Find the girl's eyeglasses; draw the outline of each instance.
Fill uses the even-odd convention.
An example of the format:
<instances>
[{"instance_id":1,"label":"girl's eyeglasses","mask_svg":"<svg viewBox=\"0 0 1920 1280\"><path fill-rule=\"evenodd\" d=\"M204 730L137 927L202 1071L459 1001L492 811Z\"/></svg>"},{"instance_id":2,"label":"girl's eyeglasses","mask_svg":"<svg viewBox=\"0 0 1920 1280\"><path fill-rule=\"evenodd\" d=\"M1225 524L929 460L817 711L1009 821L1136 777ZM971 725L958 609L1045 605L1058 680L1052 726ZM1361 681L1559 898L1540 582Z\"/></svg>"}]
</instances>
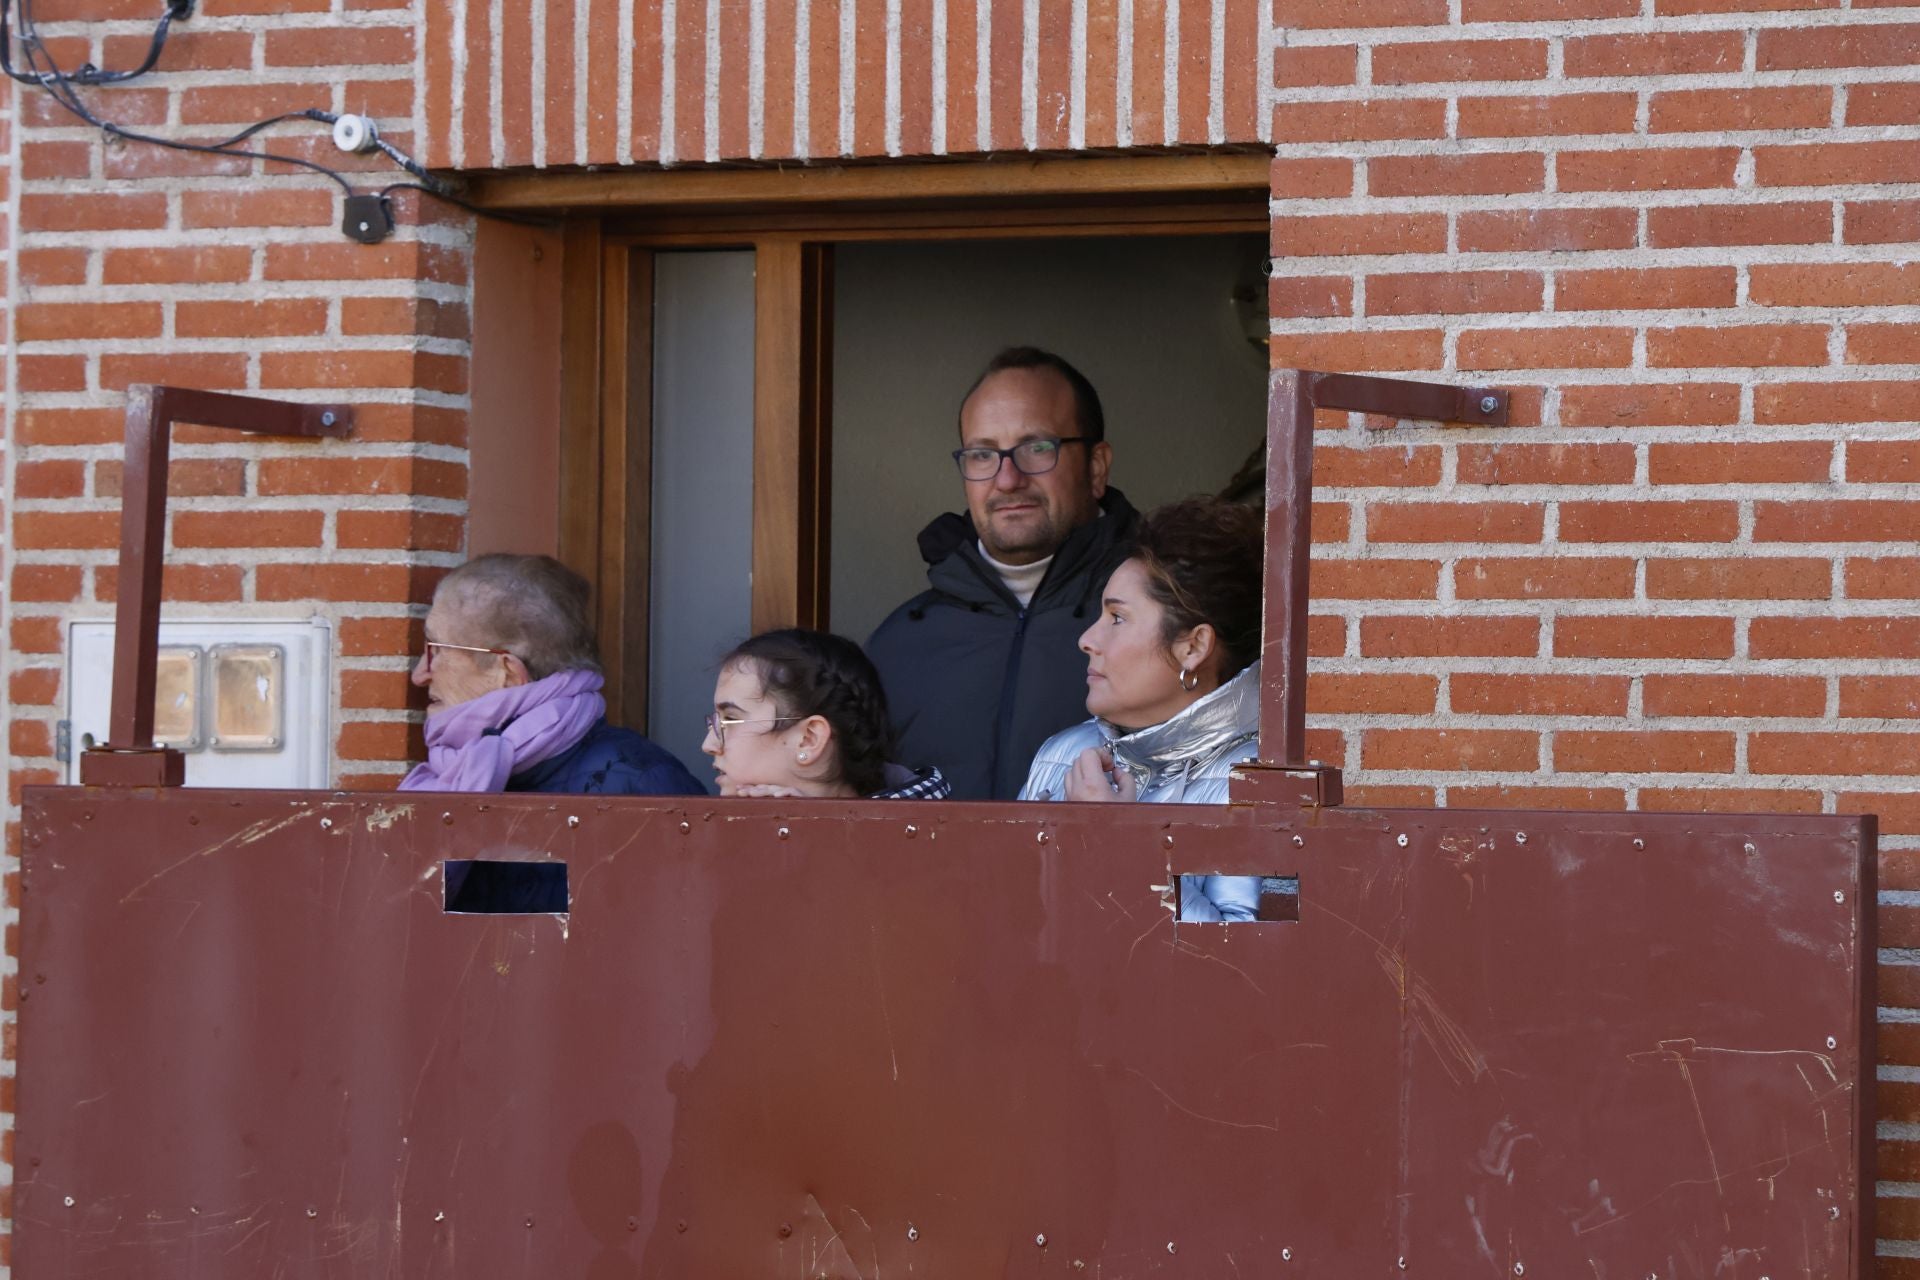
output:
<instances>
[{"instance_id":1,"label":"girl's eyeglasses","mask_svg":"<svg viewBox=\"0 0 1920 1280\"><path fill-rule=\"evenodd\" d=\"M724 717L716 712L710 712L705 717L706 727L715 740L716 746L720 751L725 751L725 730L730 727L752 724L761 724L774 725L803 719L805 717L793 716L766 718L736 718Z\"/></svg>"}]
</instances>

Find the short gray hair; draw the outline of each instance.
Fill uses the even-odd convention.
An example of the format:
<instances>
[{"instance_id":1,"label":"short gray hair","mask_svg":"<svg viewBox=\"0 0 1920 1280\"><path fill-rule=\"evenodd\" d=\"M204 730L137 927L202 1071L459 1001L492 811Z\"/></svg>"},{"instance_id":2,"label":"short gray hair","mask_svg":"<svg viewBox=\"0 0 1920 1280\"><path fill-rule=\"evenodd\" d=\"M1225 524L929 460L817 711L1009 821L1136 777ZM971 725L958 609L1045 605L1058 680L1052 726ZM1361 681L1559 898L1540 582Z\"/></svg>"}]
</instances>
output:
<instances>
[{"instance_id":1,"label":"short gray hair","mask_svg":"<svg viewBox=\"0 0 1920 1280\"><path fill-rule=\"evenodd\" d=\"M476 633L459 637L461 643L481 643L508 650L521 659L534 679L572 669L601 670L596 650L588 583L584 578L551 556L493 553L474 558L445 577L435 592L436 601L446 601Z\"/></svg>"}]
</instances>

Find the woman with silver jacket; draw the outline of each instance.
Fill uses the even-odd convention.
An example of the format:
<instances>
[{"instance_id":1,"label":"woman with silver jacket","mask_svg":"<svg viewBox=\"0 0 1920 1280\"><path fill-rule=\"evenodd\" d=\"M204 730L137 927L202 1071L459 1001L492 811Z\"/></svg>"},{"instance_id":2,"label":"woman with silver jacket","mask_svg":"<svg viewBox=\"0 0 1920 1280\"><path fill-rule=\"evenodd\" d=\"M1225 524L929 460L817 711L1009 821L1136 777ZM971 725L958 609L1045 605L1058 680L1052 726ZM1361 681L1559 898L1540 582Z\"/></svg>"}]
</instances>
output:
<instances>
[{"instance_id":1,"label":"woman with silver jacket","mask_svg":"<svg viewBox=\"0 0 1920 1280\"><path fill-rule=\"evenodd\" d=\"M1104 588L1101 614L1078 642L1089 658L1087 705L1092 718L1047 739L1036 756L1020 799L1110 802L1225 803L1231 767L1257 758L1264 537L1261 511L1219 499L1195 498L1161 507L1144 517L1133 553L1115 569ZM1261 880L1252 876L1181 877L1181 920L1243 921L1256 918Z\"/></svg>"}]
</instances>

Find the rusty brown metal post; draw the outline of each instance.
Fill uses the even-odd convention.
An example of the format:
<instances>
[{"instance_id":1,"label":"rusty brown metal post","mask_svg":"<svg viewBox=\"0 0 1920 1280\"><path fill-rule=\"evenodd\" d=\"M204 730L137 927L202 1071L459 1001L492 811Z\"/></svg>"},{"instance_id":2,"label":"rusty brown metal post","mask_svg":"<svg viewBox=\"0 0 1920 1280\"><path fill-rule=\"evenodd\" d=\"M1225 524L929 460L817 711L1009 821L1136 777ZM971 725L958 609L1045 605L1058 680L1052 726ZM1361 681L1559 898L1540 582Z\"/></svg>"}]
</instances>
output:
<instances>
[{"instance_id":1,"label":"rusty brown metal post","mask_svg":"<svg viewBox=\"0 0 1920 1280\"><path fill-rule=\"evenodd\" d=\"M152 736L166 522L167 483L171 428L177 421L266 436L339 437L350 431L353 410L343 405L310 405L192 389L136 384L128 388L125 433L121 538L109 742L86 751L81 761L82 784L114 786L179 786L184 780L184 759L178 751L155 746Z\"/></svg>"},{"instance_id":2,"label":"rusty brown metal post","mask_svg":"<svg viewBox=\"0 0 1920 1280\"><path fill-rule=\"evenodd\" d=\"M1306 758L1306 698L1310 581L1313 431L1317 408L1480 425L1505 425L1509 398L1504 391L1376 377L1279 368L1270 374L1266 503L1267 518L1261 723L1262 764L1235 771L1234 799L1325 806L1340 803L1340 770Z\"/></svg>"}]
</instances>

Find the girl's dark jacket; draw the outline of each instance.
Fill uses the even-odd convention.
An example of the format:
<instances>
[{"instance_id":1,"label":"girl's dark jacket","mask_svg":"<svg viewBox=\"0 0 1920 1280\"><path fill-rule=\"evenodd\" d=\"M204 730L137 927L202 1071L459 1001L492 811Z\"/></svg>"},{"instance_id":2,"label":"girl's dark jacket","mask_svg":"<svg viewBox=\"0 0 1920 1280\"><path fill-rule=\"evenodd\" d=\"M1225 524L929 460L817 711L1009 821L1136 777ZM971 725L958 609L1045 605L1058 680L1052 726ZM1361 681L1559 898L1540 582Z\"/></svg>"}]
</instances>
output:
<instances>
[{"instance_id":1,"label":"girl's dark jacket","mask_svg":"<svg viewBox=\"0 0 1920 1280\"><path fill-rule=\"evenodd\" d=\"M895 610L873 634L866 648L881 675L899 738L898 759L913 767L936 765L952 786L954 799L1015 799L1038 748L1051 735L1086 718L1086 661L1077 640L1099 612L1100 592L1112 571L1124 558L1140 517L1120 492L1110 487L1101 501L1103 516L1073 531L1055 555L1029 606L1025 610L981 554L971 518L950 512L931 522L919 536L920 551L928 564L929 589Z\"/></svg>"}]
</instances>

